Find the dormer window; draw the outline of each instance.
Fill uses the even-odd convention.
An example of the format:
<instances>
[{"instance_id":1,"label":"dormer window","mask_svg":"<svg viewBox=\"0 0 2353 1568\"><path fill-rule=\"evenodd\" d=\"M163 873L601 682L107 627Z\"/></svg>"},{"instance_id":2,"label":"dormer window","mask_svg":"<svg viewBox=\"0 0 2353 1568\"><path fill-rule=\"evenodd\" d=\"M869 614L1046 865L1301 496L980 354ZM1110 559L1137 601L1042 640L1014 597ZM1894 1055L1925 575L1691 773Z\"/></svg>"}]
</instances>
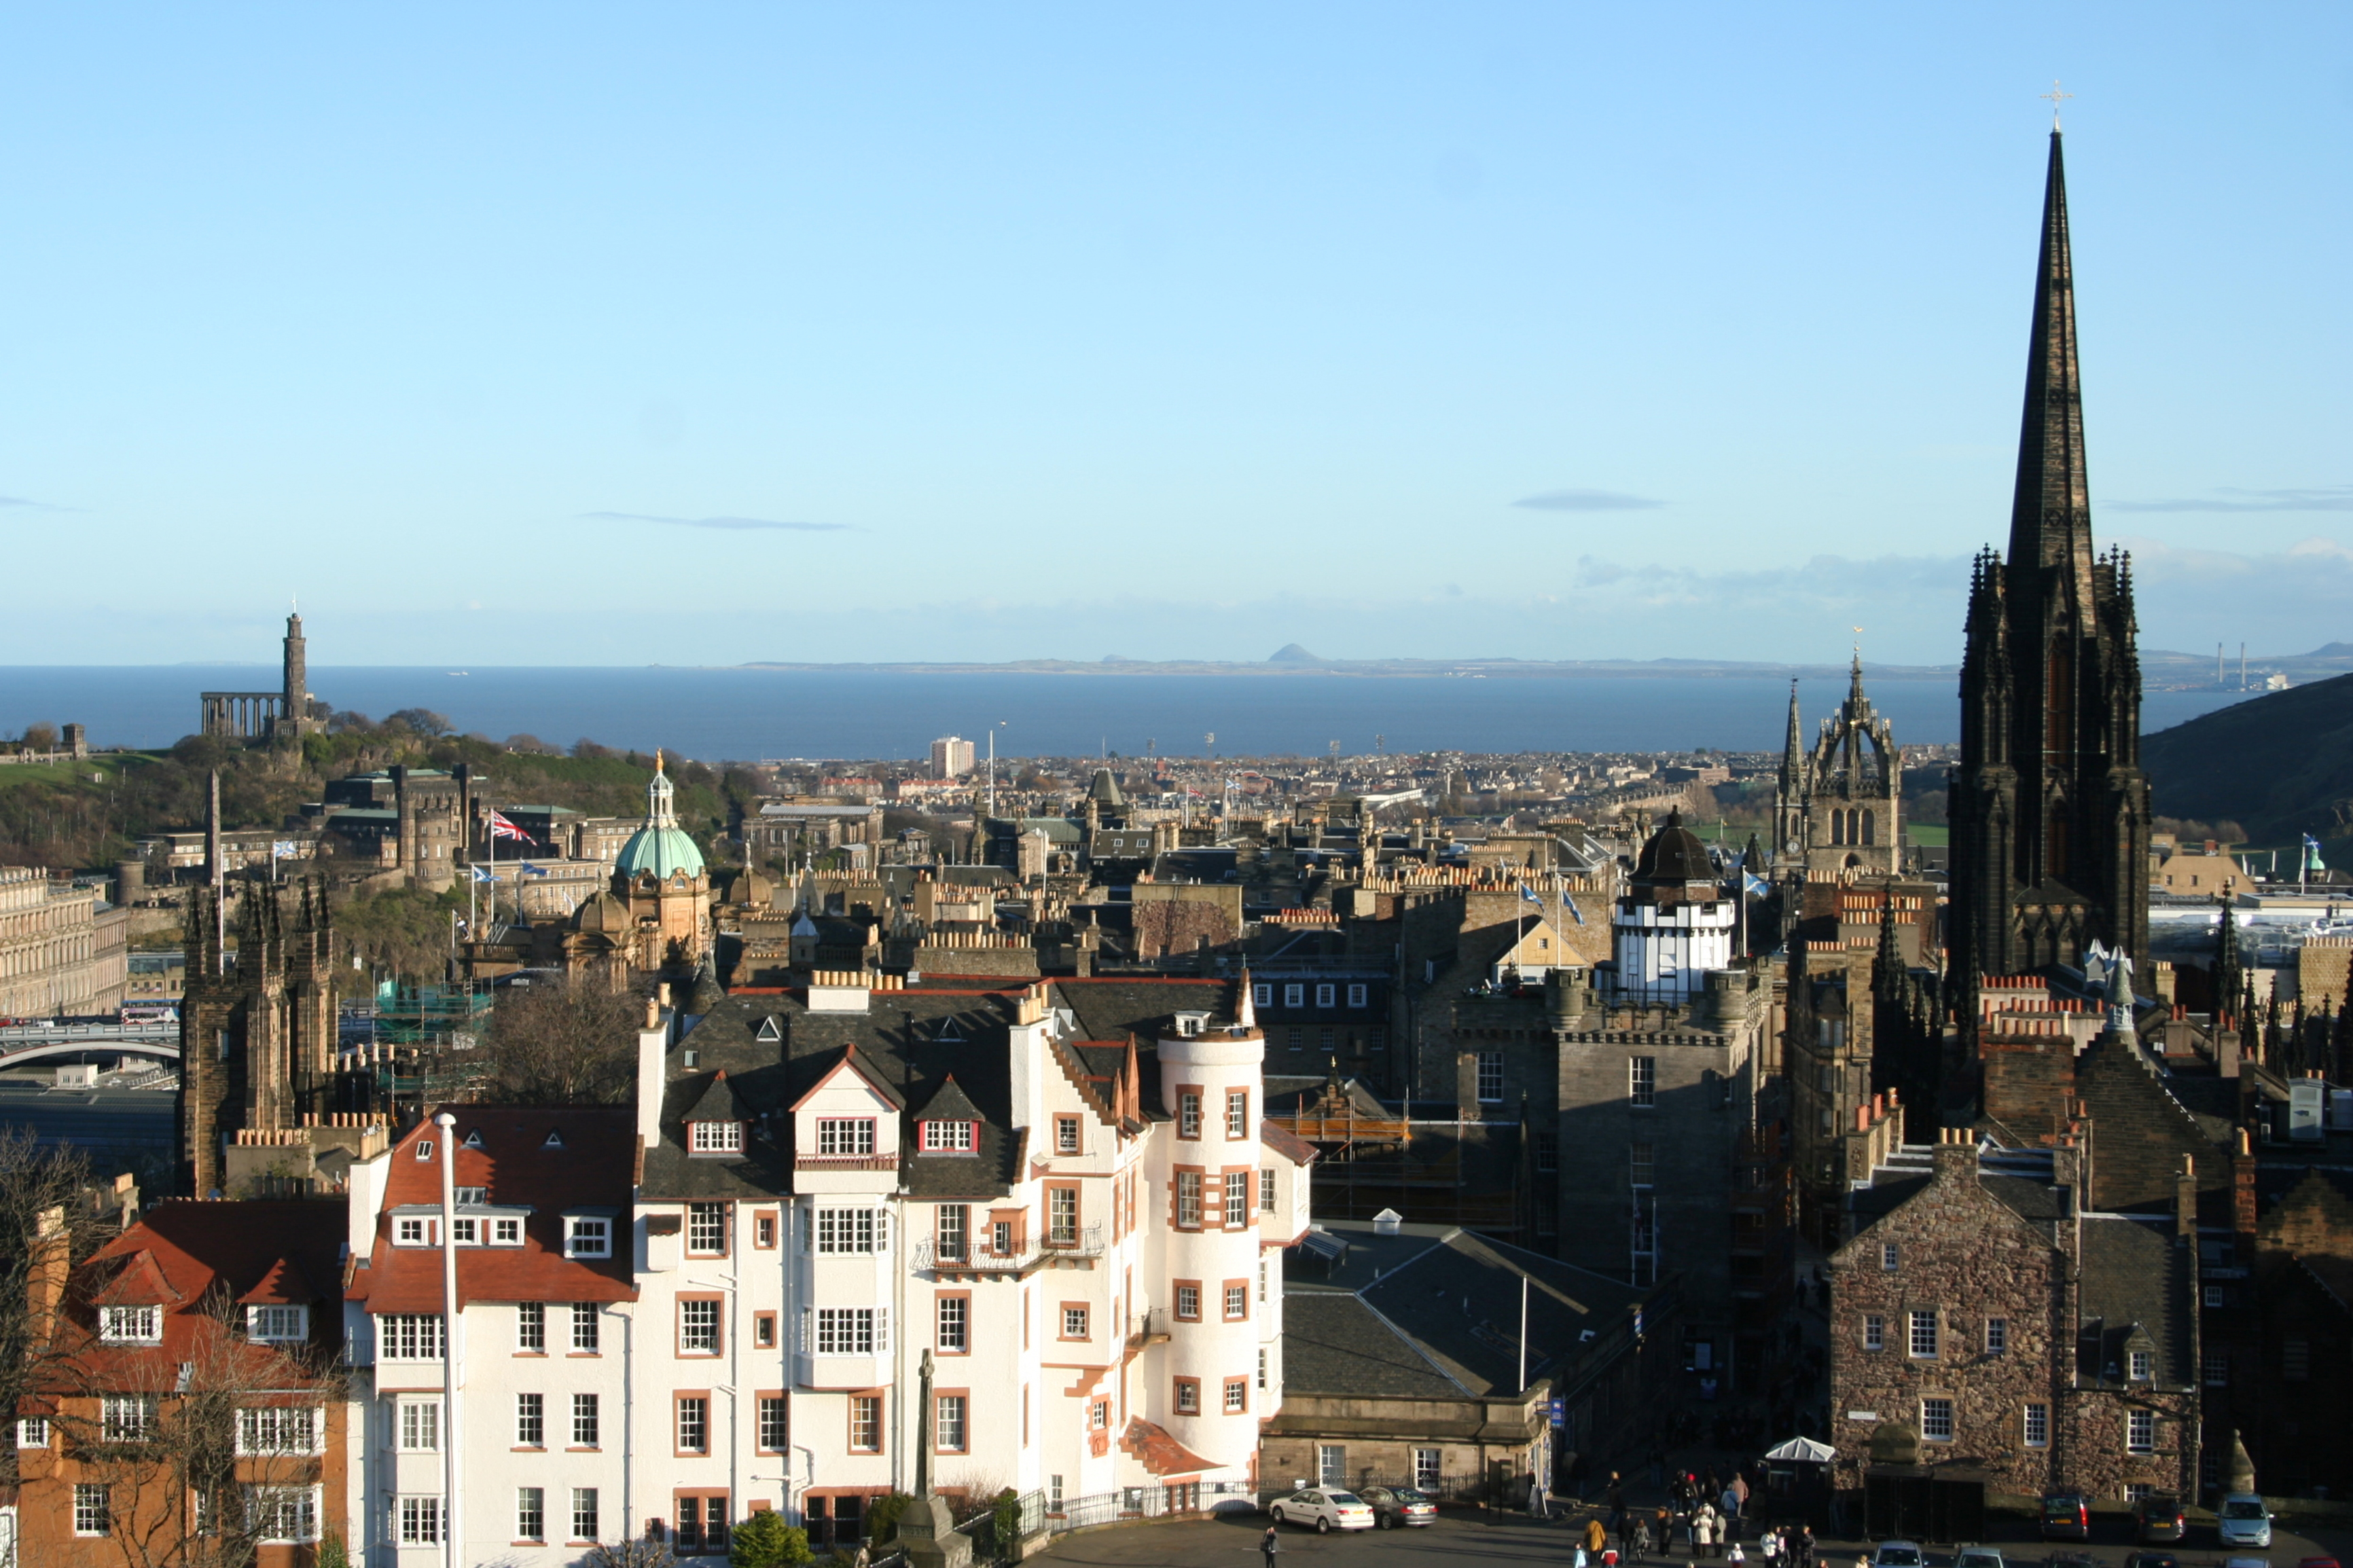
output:
<instances>
[{"instance_id":1,"label":"dormer window","mask_svg":"<svg viewBox=\"0 0 2353 1568\"><path fill-rule=\"evenodd\" d=\"M423 1247L435 1245L438 1226L431 1218L422 1215L396 1216L394 1234L395 1245L402 1247Z\"/></svg>"},{"instance_id":2,"label":"dormer window","mask_svg":"<svg viewBox=\"0 0 2353 1568\"><path fill-rule=\"evenodd\" d=\"M2153 1378L2153 1352L2147 1350L2132 1350L2128 1355L2129 1379L2134 1382L2150 1382Z\"/></svg>"},{"instance_id":3,"label":"dormer window","mask_svg":"<svg viewBox=\"0 0 2353 1568\"><path fill-rule=\"evenodd\" d=\"M690 1149L695 1154L724 1154L739 1152L743 1149L744 1129L742 1122L728 1121L707 1121L690 1123Z\"/></svg>"},{"instance_id":4,"label":"dormer window","mask_svg":"<svg viewBox=\"0 0 2353 1568\"><path fill-rule=\"evenodd\" d=\"M462 1206L480 1206L487 1205L489 1199L487 1187L457 1186L453 1190L454 1204Z\"/></svg>"},{"instance_id":5,"label":"dormer window","mask_svg":"<svg viewBox=\"0 0 2353 1568\"><path fill-rule=\"evenodd\" d=\"M109 1343L160 1343L162 1314L160 1306L111 1306L101 1308L100 1313L100 1340Z\"/></svg>"},{"instance_id":6,"label":"dormer window","mask_svg":"<svg viewBox=\"0 0 2353 1568\"><path fill-rule=\"evenodd\" d=\"M428 1163L434 1158L435 1142L430 1139L421 1139L415 1144L415 1158L420 1163Z\"/></svg>"},{"instance_id":7,"label":"dormer window","mask_svg":"<svg viewBox=\"0 0 2353 1568\"><path fill-rule=\"evenodd\" d=\"M976 1122L958 1120L933 1120L923 1122L922 1147L927 1152L969 1153L974 1151L976 1143Z\"/></svg>"},{"instance_id":8,"label":"dormer window","mask_svg":"<svg viewBox=\"0 0 2353 1568\"><path fill-rule=\"evenodd\" d=\"M611 1256L612 1220L606 1216L569 1215L565 1217L565 1257L575 1258L600 1258Z\"/></svg>"},{"instance_id":9,"label":"dormer window","mask_svg":"<svg viewBox=\"0 0 2353 1568\"><path fill-rule=\"evenodd\" d=\"M1207 1023L1208 1014L1197 1012L1177 1013L1175 1016L1176 1030L1178 1037L1189 1038L1200 1036Z\"/></svg>"},{"instance_id":10,"label":"dormer window","mask_svg":"<svg viewBox=\"0 0 2353 1568\"><path fill-rule=\"evenodd\" d=\"M251 1305L247 1308L247 1331L248 1340L259 1342L301 1342L308 1338L308 1308L298 1305Z\"/></svg>"}]
</instances>

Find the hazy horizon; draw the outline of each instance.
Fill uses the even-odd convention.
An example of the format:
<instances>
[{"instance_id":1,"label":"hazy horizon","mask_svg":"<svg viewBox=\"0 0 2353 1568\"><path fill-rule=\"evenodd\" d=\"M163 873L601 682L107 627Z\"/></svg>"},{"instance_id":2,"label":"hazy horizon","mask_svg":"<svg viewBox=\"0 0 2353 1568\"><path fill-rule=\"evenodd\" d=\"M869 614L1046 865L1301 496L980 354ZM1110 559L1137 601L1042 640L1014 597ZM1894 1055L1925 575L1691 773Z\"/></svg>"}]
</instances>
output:
<instances>
[{"instance_id":1,"label":"hazy horizon","mask_svg":"<svg viewBox=\"0 0 2353 1568\"><path fill-rule=\"evenodd\" d=\"M1902 664L1957 659L1970 554L2007 535L2052 78L2063 86L2095 531L2135 552L2142 619L2175 646L2317 647L2353 621L2353 414L2341 150L2353 137L2353 10L2151 5L1612 9L1506 0L1472 10L1307 2L1291 6L926 8L255 7L231 12L42 10L16 17L0 155L19 240L2 265L19 301L0 405L0 504L23 594L0 634L0 664L99 643L120 660L266 659L296 597L329 664L1252 659L1293 640L1328 657L1841 660L1859 624L1867 655Z\"/></svg>"}]
</instances>

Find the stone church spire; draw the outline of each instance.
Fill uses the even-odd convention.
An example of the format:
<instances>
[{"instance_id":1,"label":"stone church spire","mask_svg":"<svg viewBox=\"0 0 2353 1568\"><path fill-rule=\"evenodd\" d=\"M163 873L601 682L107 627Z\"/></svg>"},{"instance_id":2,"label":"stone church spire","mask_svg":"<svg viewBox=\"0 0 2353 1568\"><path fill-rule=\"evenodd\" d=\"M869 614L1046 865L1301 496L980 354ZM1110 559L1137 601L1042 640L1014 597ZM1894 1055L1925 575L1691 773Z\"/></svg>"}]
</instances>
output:
<instances>
[{"instance_id":1,"label":"stone church spire","mask_svg":"<svg viewBox=\"0 0 2353 1568\"><path fill-rule=\"evenodd\" d=\"M1973 563L1963 665L1960 760L1951 777L1952 872L1949 931L1953 973L1968 994L1983 976L2027 973L2056 964L2080 965L2094 944L2147 961L2149 789L2137 763L2141 689L2129 565L2121 555L2094 556L2088 500L2080 371L2061 139L2054 130L2050 147L2008 559L1987 553Z\"/></svg>"},{"instance_id":2,"label":"stone church spire","mask_svg":"<svg viewBox=\"0 0 2353 1568\"><path fill-rule=\"evenodd\" d=\"M2081 616L2092 611L2093 557L2075 310L2061 132L2051 132L2033 312L2008 556L2012 566L2029 563L2063 569L2060 584Z\"/></svg>"}]
</instances>

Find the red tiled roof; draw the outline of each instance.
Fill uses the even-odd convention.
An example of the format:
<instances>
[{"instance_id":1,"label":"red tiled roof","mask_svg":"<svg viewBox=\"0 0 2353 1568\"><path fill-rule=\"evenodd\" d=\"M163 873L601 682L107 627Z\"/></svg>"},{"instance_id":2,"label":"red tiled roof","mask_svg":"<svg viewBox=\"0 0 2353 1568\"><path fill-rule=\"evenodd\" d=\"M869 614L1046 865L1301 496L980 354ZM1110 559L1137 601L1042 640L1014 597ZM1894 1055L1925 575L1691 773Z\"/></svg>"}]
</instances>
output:
<instances>
[{"instance_id":1,"label":"red tiled roof","mask_svg":"<svg viewBox=\"0 0 2353 1568\"><path fill-rule=\"evenodd\" d=\"M1270 1121L1262 1121L1260 1124L1260 1138L1262 1144L1290 1159L1294 1164L1303 1167L1314 1162L1320 1152L1314 1144Z\"/></svg>"},{"instance_id":2,"label":"red tiled roof","mask_svg":"<svg viewBox=\"0 0 2353 1568\"><path fill-rule=\"evenodd\" d=\"M1121 1439L1121 1448L1137 1458L1151 1473L1164 1478L1203 1472L1219 1468L1210 1461L1187 1450L1163 1427L1139 1416L1132 1417Z\"/></svg>"},{"instance_id":3,"label":"red tiled roof","mask_svg":"<svg viewBox=\"0 0 2353 1568\"><path fill-rule=\"evenodd\" d=\"M343 1327L332 1296L322 1300L309 1281L335 1279L344 1236L344 1205L340 1198L245 1201L167 1200L151 1207L142 1220L95 1253L84 1269L106 1281L90 1294L94 1309L73 1311L79 1336L77 1357L94 1358L107 1386L166 1389L182 1363L205 1359L205 1337L216 1331L210 1313L216 1303L267 1300L311 1306L311 1346L325 1347L339 1342ZM163 1342L152 1346L100 1345L90 1335L96 1305L156 1305L163 1308ZM236 1355L282 1362L279 1350L232 1340ZM274 1280L277 1297L255 1294Z\"/></svg>"},{"instance_id":4,"label":"red tiled roof","mask_svg":"<svg viewBox=\"0 0 2353 1568\"><path fill-rule=\"evenodd\" d=\"M445 1107L455 1118L455 1186L486 1188L491 1206L529 1206L522 1247L462 1247L457 1251L459 1306L480 1301L634 1301L628 1221L638 1149L633 1115L628 1107L528 1107L459 1104ZM370 1257L352 1275L347 1295L375 1312L439 1312L443 1308L440 1248L391 1245L392 1209L440 1205L441 1150L427 1162L415 1157L419 1140L439 1140L440 1131L428 1117L393 1147ZM614 1215L612 1258L577 1260L564 1257L564 1215L583 1209L604 1209Z\"/></svg>"}]
</instances>

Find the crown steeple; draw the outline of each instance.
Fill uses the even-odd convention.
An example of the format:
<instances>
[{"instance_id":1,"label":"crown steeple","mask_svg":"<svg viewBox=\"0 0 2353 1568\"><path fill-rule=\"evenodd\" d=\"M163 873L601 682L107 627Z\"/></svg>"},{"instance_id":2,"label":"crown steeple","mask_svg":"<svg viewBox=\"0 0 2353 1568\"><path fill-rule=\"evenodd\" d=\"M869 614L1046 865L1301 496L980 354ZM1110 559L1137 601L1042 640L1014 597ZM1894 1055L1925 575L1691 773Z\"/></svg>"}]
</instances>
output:
<instances>
[{"instance_id":1,"label":"crown steeple","mask_svg":"<svg viewBox=\"0 0 2353 1568\"><path fill-rule=\"evenodd\" d=\"M2065 581L2065 592L2084 613L2091 609L2093 559L2075 311L2061 133L2051 133L2032 323L2008 559L2010 567L2057 568Z\"/></svg>"}]
</instances>

